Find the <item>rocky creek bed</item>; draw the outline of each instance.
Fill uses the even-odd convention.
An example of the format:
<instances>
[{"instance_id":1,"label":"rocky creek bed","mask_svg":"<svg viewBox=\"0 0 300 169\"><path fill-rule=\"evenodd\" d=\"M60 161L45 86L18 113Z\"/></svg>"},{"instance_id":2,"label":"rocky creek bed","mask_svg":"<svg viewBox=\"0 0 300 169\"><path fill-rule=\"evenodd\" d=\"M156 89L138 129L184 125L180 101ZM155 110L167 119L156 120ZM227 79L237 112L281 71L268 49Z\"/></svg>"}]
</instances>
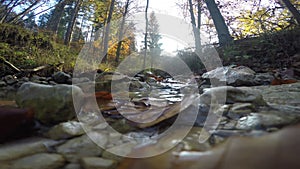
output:
<instances>
[{"instance_id":1,"label":"rocky creek bed","mask_svg":"<svg viewBox=\"0 0 300 169\"><path fill-rule=\"evenodd\" d=\"M127 77L118 73L112 80L112 74L100 74L94 83L87 77L72 79L70 75L60 72L48 78L35 76L30 78L17 79L10 75L5 77L0 82L1 88L1 110L31 108L34 113L33 117L36 125L32 128L33 132L25 137L11 140L0 143L0 169L61 169L132 168L253 168L300 168L296 158L300 151L298 146L300 129L297 125L300 121L300 82L270 86L275 77L267 73L258 74L246 67L231 67L215 70L198 77L194 81L190 81L188 77L176 77L177 81L169 77L164 77L162 81L154 76ZM130 91L127 95L120 93L112 100L105 96L111 92L111 86L113 80L121 84L124 78L131 81ZM183 113L183 127L177 129L163 137L156 137L171 126L179 115ZM162 149L172 147L161 155L143 159L125 158L119 155L144 156L157 153ZM215 87L210 85L209 78L224 81L228 86ZM186 136L184 124L195 120ZM130 120L143 120L149 123L131 123ZM74 111L74 95L79 99ZM210 122L208 115L218 118ZM91 91L96 91L96 100L91 99L95 97ZM208 138L199 141L200 135ZM191 115L185 112L195 112L196 116ZM223 76L219 76L221 72L225 72ZM149 110L149 104L154 108ZM93 102L97 103L96 108ZM75 110L79 110L76 115Z\"/></svg>"}]
</instances>

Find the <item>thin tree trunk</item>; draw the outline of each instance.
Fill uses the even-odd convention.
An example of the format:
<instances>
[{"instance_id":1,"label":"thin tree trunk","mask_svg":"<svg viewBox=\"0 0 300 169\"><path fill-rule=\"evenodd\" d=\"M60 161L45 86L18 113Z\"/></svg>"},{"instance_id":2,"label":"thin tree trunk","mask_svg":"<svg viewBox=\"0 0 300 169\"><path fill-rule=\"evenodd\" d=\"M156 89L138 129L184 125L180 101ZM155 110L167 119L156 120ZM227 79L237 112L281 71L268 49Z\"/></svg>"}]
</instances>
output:
<instances>
[{"instance_id":1,"label":"thin tree trunk","mask_svg":"<svg viewBox=\"0 0 300 169\"><path fill-rule=\"evenodd\" d=\"M110 28L110 24L112 17L114 8L115 0L111 0L110 7L107 19L105 28L104 43L103 53L104 57L103 58L103 62L106 62L107 60L108 46L109 40Z\"/></svg>"},{"instance_id":2,"label":"thin tree trunk","mask_svg":"<svg viewBox=\"0 0 300 169\"><path fill-rule=\"evenodd\" d=\"M296 9L293 5L290 1L291 0L281 0L292 14L296 21L299 26L300 24L300 13L297 9L297 7Z\"/></svg>"},{"instance_id":3,"label":"thin tree trunk","mask_svg":"<svg viewBox=\"0 0 300 169\"><path fill-rule=\"evenodd\" d=\"M52 15L51 15L46 27L47 27L47 29L51 31L56 35L58 31L59 24L64 12L64 9L67 4L69 4L69 0L61 0L55 7L55 8Z\"/></svg>"},{"instance_id":4,"label":"thin tree trunk","mask_svg":"<svg viewBox=\"0 0 300 169\"><path fill-rule=\"evenodd\" d=\"M24 21L28 20L43 13L46 12L55 7L55 6L55 5L48 8L37 13L33 13L35 14L33 15L32 16L25 19Z\"/></svg>"},{"instance_id":5,"label":"thin tree trunk","mask_svg":"<svg viewBox=\"0 0 300 169\"><path fill-rule=\"evenodd\" d=\"M71 37L74 29L74 25L75 25L78 14L79 11L82 3L82 0L77 0L77 1L73 10L70 22L69 21L67 31L66 33L64 43L65 45L69 45L70 41L71 41Z\"/></svg>"},{"instance_id":6,"label":"thin tree trunk","mask_svg":"<svg viewBox=\"0 0 300 169\"><path fill-rule=\"evenodd\" d=\"M200 28L199 22L200 24L199 17L198 15L198 26L197 26L195 17L194 12L192 0L188 0L189 6L189 10L191 18L191 23L193 27L193 31L195 40L195 43L196 51L200 51L201 47L201 43L200 32L199 28ZM198 14L199 16L199 12L198 10Z\"/></svg>"},{"instance_id":7,"label":"thin tree trunk","mask_svg":"<svg viewBox=\"0 0 300 169\"><path fill-rule=\"evenodd\" d=\"M224 45L230 44L233 40L233 39L230 34L228 28L222 15L216 3L215 4L215 0L205 0L205 2L212 18L218 34L219 43L221 46Z\"/></svg>"},{"instance_id":8,"label":"thin tree trunk","mask_svg":"<svg viewBox=\"0 0 300 169\"><path fill-rule=\"evenodd\" d=\"M20 19L18 18L22 17L30 12L34 6L38 4L41 0L37 0L30 5L30 6L20 13L18 14L14 17L9 20L8 23L15 23Z\"/></svg>"},{"instance_id":9,"label":"thin tree trunk","mask_svg":"<svg viewBox=\"0 0 300 169\"><path fill-rule=\"evenodd\" d=\"M118 64L120 56L121 49L123 40L122 41L124 33L124 29L126 18L126 14L127 16L129 6L130 0L127 0L126 3L125 7L124 8L123 16L120 27L119 28L118 44L116 54L115 62Z\"/></svg>"},{"instance_id":10,"label":"thin tree trunk","mask_svg":"<svg viewBox=\"0 0 300 169\"><path fill-rule=\"evenodd\" d=\"M148 29L148 23L149 25L148 16L149 0L147 0L147 2L145 10L145 16L146 24L145 28L144 43L144 49L145 47L144 52L143 67L144 70L146 66L147 49L147 45Z\"/></svg>"},{"instance_id":11,"label":"thin tree trunk","mask_svg":"<svg viewBox=\"0 0 300 169\"><path fill-rule=\"evenodd\" d=\"M19 1L18 0L14 2L14 4L13 1L14 0L10 1L10 2L6 7L3 12L5 12L5 15L1 18L0 23L4 23L7 18L11 13L13 9L17 6ZM9 8L9 7L12 3L13 3L13 5ZM4 11L9 10L6 12Z\"/></svg>"},{"instance_id":12,"label":"thin tree trunk","mask_svg":"<svg viewBox=\"0 0 300 169\"><path fill-rule=\"evenodd\" d=\"M198 17L197 15L198 21L198 26L197 27L199 30L200 32L201 24L201 5L200 0L197 0L197 10L198 14L197 12ZM200 45L201 43L201 37L200 39Z\"/></svg>"}]
</instances>

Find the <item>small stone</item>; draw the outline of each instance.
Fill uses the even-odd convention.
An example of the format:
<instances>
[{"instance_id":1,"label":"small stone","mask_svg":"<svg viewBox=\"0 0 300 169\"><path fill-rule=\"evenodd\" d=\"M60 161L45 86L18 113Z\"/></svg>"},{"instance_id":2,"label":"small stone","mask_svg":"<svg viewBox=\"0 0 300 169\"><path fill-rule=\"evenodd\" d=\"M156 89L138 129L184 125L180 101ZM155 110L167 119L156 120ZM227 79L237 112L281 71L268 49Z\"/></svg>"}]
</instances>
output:
<instances>
[{"instance_id":1,"label":"small stone","mask_svg":"<svg viewBox=\"0 0 300 169\"><path fill-rule=\"evenodd\" d=\"M116 143L121 140L122 134L117 132L111 132L113 133L109 133L109 143L112 144Z\"/></svg>"},{"instance_id":2,"label":"small stone","mask_svg":"<svg viewBox=\"0 0 300 169\"><path fill-rule=\"evenodd\" d=\"M48 82L50 85L57 85L57 83L51 80Z\"/></svg>"},{"instance_id":3,"label":"small stone","mask_svg":"<svg viewBox=\"0 0 300 169\"><path fill-rule=\"evenodd\" d=\"M69 163L71 164L67 164L63 169L82 169L81 165L76 163Z\"/></svg>"},{"instance_id":4,"label":"small stone","mask_svg":"<svg viewBox=\"0 0 300 169\"><path fill-rule=\"evenodd\" d=\"M256 85L267 85L272 84L270 83L274 80L274 76L272 74L268 73L259 73L255 75L254 81Z\"/></svg>"},{"instance_id":5,"label":"small stone","mask_svg":"<svg viewBox=\"0 0 300 169\"><path fill-rule=\"evenodd\" d=\"M31 82L37 81L41 81L41 77L36 75L33 75L30 79Z\"/></svg>"},{"instance_id":6,"label":"small stone","mask_svg":"<svg viewBox=\"0 0 300 169\"><path fill-rule=\"evenodd\" d=\"M221 104L246 103L251 103L255 105L256 106L264 106L268 104L264 101L264 100L259 90L257 90L247 87L238 87L226 86L223 86L219 87L215 87L207 89L205 89L203 94L200 96L200 100L202 104L210 105L213 104Z\"/></svg>"},{"instance_id":7,"label":"small stone","mask_svg":"<svg viewBox=\"0 0 300 169\"><path fill-rule=\"evenodd\" d=\"M10 85L14 84L18 82L18 79L15 77L11 75L8 75L4 77L4 81L9 85Z\"/></svg>"},{"instance_id":8,"label":"small stone","mask_svg":"<svg viewBox=\"0 0 300 169\"><path fill-rule=\"evenodd\" d=\"M84 134L85 131L83 129L80 122L74 121L71 121L67 122L61 123L51 128L47 134L47 136L48 136L52 139L58 140L59 139L65 139L70 138Z\"/></svg>"},{"instance_id":9,"label":"small stone","mask_svg":"<svg viewBox=\"0 0 300 169\"><path fill-rule=\"evenodd\" d=\"M255 105L254 105L250 103L234 103L228 112L226 116L232 119L237 120L242 117L255 111Z\"/></svg>"},{"instance_id":10,"label":"small stone","mask_svg":"<svg viewBox=\"0 0 300 169\"><path fill-rule=\"evenodd\" d=\"M97 125L92 128L94 130L103 130L107 128L108 124L109 123L102 122L104 123L101 123Z\"/></svg>"},{"instance_id":11,"label":"small stone","mask_svg":"<svg viewBox=\"0 0 300 169\"><path fill-rule=\"evenodd\" d=\"M181 144L185 145L183 147L184 150L189 151L207 151L210 147L209 142L207 141L199 143L199 138L200 134L205 135L210 135L210 134L206 132L203 128L199 127L194 127L192 128L191 128L188 134L181 142Z\"/></svg>"},{"instance_id":12,"label":"small stone","mask_svg":"<svg viewBox=\"0 0 300 169\"><path fill-rule=\"evenodd\" d=\"M62 84L66 84L68 81L69 79L70 81L71 77L70 75L60 71L58 72L57 72L52 76L54 81L57 83Z\"/></svg>"},{"instance_id":13,"label":"small stone","mask_svg":"<svg viewBox=\"0 0 300 169\"><path fill-rule=\"evenodd\" d=\"M84 169L112 169L116 167L117 166L117 162L113 160L101 158L93 157L86 157L81 159L81 163Z\"/></svg>"},{"instance_id":14,"label":"small stone","mask_svg":"<svg viewBox=\"0 0 300 169\"><path fill-rule=\"evenodd\" d=\"M40 153L42 154L37 154L30 156L24 157L20 159L16 160L12 162L12 168L21 169L58 169L64 166L65 161L63 157L61 155L57 154L52 154Z\"/></svg>"},{"instance_id":15,"label":"small stone","mask_svg":"<svg viewBox=\"0 0 300 169\"><path fill-rule=\"evenodd\" d=\"M240 119L238 121L236 128L239 129L245 130L258 129L263 129L272 128L278 126L282 126L286 125L291 124L297 120L295 117L289 116L288 115L284 116L280 116L274 113L270 113L270 112L267 114L260 112L259 114L257 113L251 113L249 116L243 117Z\"/></svg>"},{"instance_id":16,"label":"small stone","mask_svg":"<svg viewBox=\"0 0 300 169\"><path fill-rule=\"evenodd\" d=\"M48 85L49 83L46 81L40 81L40 84Z\"/></svg>"},{"instance_id":17,"label":"small stone","mask_svg":"<svg viewBox=\"0 0 300 169\"><path fill-rule=\"evenodd\" d=\"M245 66L240 66L230 65L232 66L223 67L219 67L213 70L203 74L202 77L204 79L216 79L221 82L225 82L229 85L234 86L249 86L254 85L255 72L249 68Z\"/></svg>"},{"instance_id":18,"label":"small stone","mask_svg":"<svg viewBox=\"0 0 300 169\"><path fill-rule=\"evenodd\" d=\"M40 138L30 138L28 139L20 140L16 142L10 143L5 144L0 146L0 161L3 161L16 159L21 157L30 155L38 153L46 152L47 150L47 144L51 144L55 141L52 140Z\"/></svg>"},{"instance_id":19,"label":"small stone","mask_svg":"<svg viewBox=\"0 0 300 169\"><path fill-rule=\"evenodd\" d=\"M25 82L29 82L31 80L27 77L22 77L21 81Z\"/></svg>"},{"instance_id":20,"label":"small stone","mask_svg":"<svg viewBox=\"0 0 300 169\"><path fill-rule=\"evenodd\" d=\"M79 158L90 156L90 157L95 156L100 156L103 150L102 147L103 147L107 144L108 140L106 135L101 133L91 132L93 133L89 133L89 135L84 135L82 136L68 141L64 144L58 147L57 148L57 152L61 154L70 162L78 162ZM92 138L93 140L90 139Z\"/></svg>"},{"instance_id":21,"label":"small stone","mask_svg":"<svg viewBox=\"0 0 300 169\"><path fill-rule=\"evenodd\" d=\"M119 145L116 146L105 150L102 155L102 157L109 159L112 159L118 161L122 160L122 156L125 156L129 154L136 145L137 144L131 143L133 142L130 142L126 143Z\"/></svg>"},{"instance_id":22,"label":"small stone","mask_svg":"<svg viewBox=\"0 0 300 169\"><path fill-rule=\"evenodd\" d=\"M0 87L3 87L7 86L6 82L1 80L0 81Z\"/></svg>"}]
</instances>

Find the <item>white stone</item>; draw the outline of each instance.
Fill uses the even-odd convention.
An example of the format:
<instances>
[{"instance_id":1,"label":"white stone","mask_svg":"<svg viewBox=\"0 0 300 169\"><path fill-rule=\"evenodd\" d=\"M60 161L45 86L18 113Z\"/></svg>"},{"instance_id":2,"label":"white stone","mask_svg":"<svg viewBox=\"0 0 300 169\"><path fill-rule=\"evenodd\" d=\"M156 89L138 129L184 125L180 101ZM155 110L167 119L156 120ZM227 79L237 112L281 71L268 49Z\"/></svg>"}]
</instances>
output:
<instances>
[{"instance_id":1,"label":"white stone","mask_svg":"<svg viewBox=\"0 0 300 169\"><path fill-rule=\"evenodd\" d=\"M0 146L0 161L12 160L15 159L26 156L47 151L47 144L51 144L55 142L52 140L40 138L28 138L30 139L26 139L11 143L5 144Z\"/></svg>"},{"instance_id":2,"label":"white stone","mask_svg":"<svg viewBox=\"0 0 300 169\"><path fill-rule=\"evenodd\" d=\"M50 129L46 136L48 136L52 139L58 140L59 139L65 139L70 138L84 134L85 131L83 129L80 122L74 121L71 121L67 122L61 123L57 125Z\"/></svg>"},{"instance_id":3,"label":"white stone","mask_svg":"<svg viewBox=\"0 0 300 169\"><path fill-rule=\"evenodd\" d=\"M58 147L57 148L57 152L63 155L68 161L73 162L78 162L79 159L83 157L92 156L100 156L103 150L102 147L103 147L107 144L108 140L106 135L102 133L98 133L94 132L93 133L89 133L89 137L88 135L84 135L82 136L68 141L64 144ZM92 137L93 141L91 139Z\"/></svg>"},{"instance_id":4,"label":"white stone","mask_svg":"<svg viewBox=\"0 0 300 169\"><path fill-rule=\"evenodd\" d=\"M57 154L52 154L40 153L42 154L37 154L19 159L12 162L12 166L10 166L14 169L58 169L62 167L64 165L65 161L63 157L61 155Z\"/></svg>"}]
</instances>

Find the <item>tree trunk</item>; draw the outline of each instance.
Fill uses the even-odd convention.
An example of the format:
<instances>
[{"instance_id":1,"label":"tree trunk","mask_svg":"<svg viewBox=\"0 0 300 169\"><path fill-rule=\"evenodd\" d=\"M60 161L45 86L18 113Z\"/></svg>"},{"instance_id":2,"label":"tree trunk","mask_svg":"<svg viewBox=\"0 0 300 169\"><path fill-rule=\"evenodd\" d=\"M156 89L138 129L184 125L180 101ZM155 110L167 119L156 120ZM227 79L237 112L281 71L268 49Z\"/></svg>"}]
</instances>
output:
<instances>
[{"instance_id":1,"label":"tree trunk","mask_svg":"<svg viewBox=\"0 0 300 169\"><path fill-rule=\"evenodd\" d=\"M197 0L197 9L198 15L197 13L198 17L197 15L198 21L198 26L197 27L199 30L200 32L201 24L201 5L200 0ZM201 43L201 38L200 41Z\"/></svg>"},{"instance_id":2,"label":"tree trunk","mask_svg":"<svg viewBox=\"0 0 300 169\"><path fill-rule=\"evenodd\" d=\"M296 21L299 26L300 24L300 12L296 9L298 8L295 8L291 2L289 1L291 0L281 0L292 14Z\"/></svg>"},{"instance_id":3,"label":"tree trunk","mask_svg":"<svg viewBox=\"0 0 300 169\"><path fill-rule=\"evenodd\" d=\"M144 49L145 47L144 52L143 65L143 69L145 69L146 65L147 49L147 45L148 29L148 23L149 25L148 16L149 0L147 0L147 2L145 10L145 16L146 24L145 28L144 43Z\"/></svg>"},{"instance_id":4,"label":"tree trunk","mask_svg":"<svg viewBox=\"0 0 300 169\"><path fill-rule=\"evenodd\" d=\"M212 18L217 31L220 46L230 44L233 40L233 39L230 34L228 28L222 15L221 14L220 10L219 10L217 5L215 2L215 0L205 0L205 2Z\"/></svg>"},{"instance_id":5,"label":"tree trunk","mask_svg":"<svg viewBox=\"0 0 300 169\"><path fill-rule=\"evenodd\" d=\"M199 22L200 24L199 17L198 15L198 26L197 26L195 17L194 12L192 0L188 0L189 6L189 10L191 18L191 23L193 27L194 39L195 37L195 43L196 51L200 51L201 49L201 44L200 31L199 29L200 27ZM198 14L199 16L199 12L198 10Z\"/></svg>"},{"instance_id":6,"label":"tree trunk","mask_svg":"<svg viewBox=\"0 0 300 169\"><path fill-rule=\"evenodd\" d=\"M64 9L67 4L69 4L69 0L61 0L56 6L52 14L53 15L51 15L46 27L47 27L47 29L51 31L56 35L58 31L59 24L64 12Z\"/></svg>"},{"instance_id":7,"label":"tree trunk","mask_svg":"<svg viewBox=\"0 0 300 169\"><path fill-rule=\"evenodd\" d=\"M65 45L69 45L71 38L74 28L74 24L75 25L78 14L79 11L82 3L82 0L77 0L77 1L73 10L70 22L69 21L67 31L66 33L64 43Z\"/></svg>"},{"instance_id":8,"label":"tree trunk","mask_svg":"<svg viewBox=\"0 0 300 169\"><path fill-rule=\"evenodd\" d=\"M106 22L105 30L103 50L103 56L104 56L102 60L104 62L108 61L107 60L108 46L109 41L110 29L110 24L112 17L114 8L115 0L111 0L110 7L108 15Z\"/></svg>"},{"instance_id":9,"label":"tree trunk","mask_svg":"<svg viewBox=\"0 0 300 169\"><path fill-rule=\"evenodd\" d=\"M130 0L127 0L126 3L125 7L124 8L123 16L120 27L119 28L118 44L116 54L115 62L118 63L119 61L121 49L123 40L121 39L123 39L124 31L125 22L127 13L128 13L128 11Z\"/></svg>"}]
</instances>

